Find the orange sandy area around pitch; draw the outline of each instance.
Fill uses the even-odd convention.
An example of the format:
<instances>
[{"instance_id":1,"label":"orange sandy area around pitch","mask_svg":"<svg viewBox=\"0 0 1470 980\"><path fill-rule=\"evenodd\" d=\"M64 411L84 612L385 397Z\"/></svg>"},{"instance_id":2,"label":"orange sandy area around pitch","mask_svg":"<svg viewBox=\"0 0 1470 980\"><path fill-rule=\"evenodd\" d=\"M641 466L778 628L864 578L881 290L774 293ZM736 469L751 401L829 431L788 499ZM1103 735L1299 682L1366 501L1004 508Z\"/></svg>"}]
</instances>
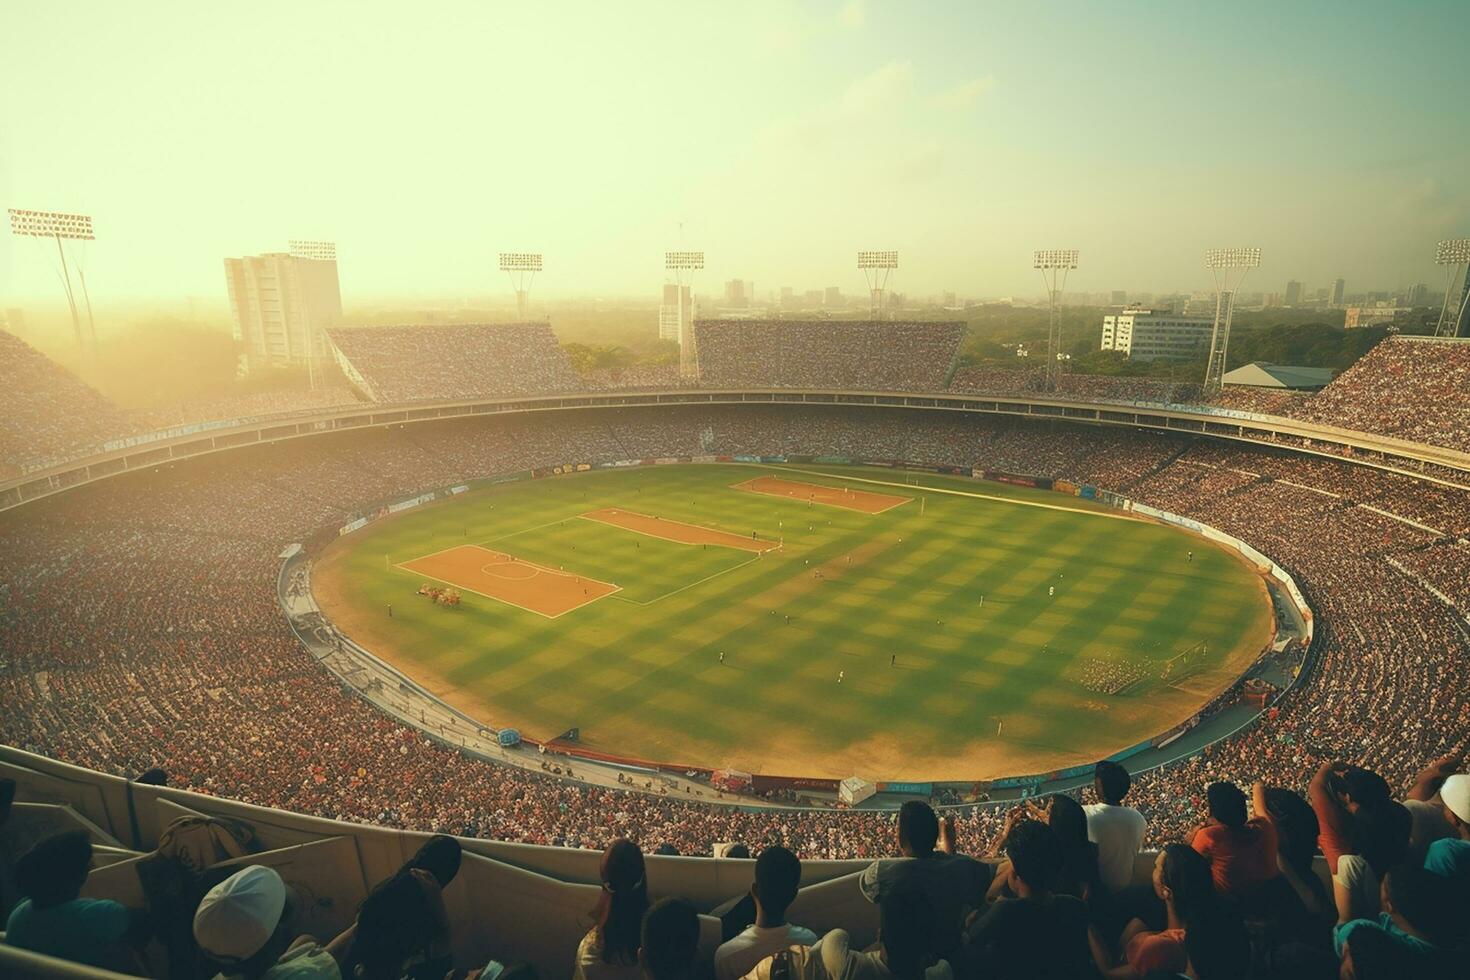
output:
<instances>
[{"instance_id":1,"label":"orange sandy area around pitch","mask_svg":"<svg viewBox=\"0 0 1470 980\"><path fill-rule=\"evenodd\" d=\"M616 585L535 564L504 553L473 545L461 545L397 565L398 567L475 594L512 605L552 618L619 591Z\"/></svg>"},{"instance_id":2,"label":"orange sandy area around pitch","mask_svg":"<svg viewBox=\"0 0 1470 980\"><path fill-rule=\"evenodd\" d=\"M768 540L743 536L736 533L689 524L614 508L604 508L582 514L582 518L634 531L648 536L685 544L695 545L709 544L760 553L777 549L780 544Z\"/></svg>"},{"instance_id":3,"label":"orange sandy area around pitch","mask_svg":"<svg viewBox=\"0 0 1470 980\"><path fill-rule=\"evenodd\" d=\"M775 477L762 476L734 485L733 489L784 497L873 514L881 513L911 501L910 497L799 482Z\"/></svg>"}]
</instances>

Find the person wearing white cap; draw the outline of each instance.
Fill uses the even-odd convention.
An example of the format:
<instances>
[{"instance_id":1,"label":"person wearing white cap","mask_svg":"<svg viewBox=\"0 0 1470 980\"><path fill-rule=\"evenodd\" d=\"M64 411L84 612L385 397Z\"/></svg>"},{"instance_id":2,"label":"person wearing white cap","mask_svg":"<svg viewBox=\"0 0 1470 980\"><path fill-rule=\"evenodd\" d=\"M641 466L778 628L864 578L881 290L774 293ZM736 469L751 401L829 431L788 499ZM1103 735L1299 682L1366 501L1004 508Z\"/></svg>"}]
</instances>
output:
<instances>
[{"instance_id":1,"label":"person wearing white cap","mask_svg":"<svg viewBox=\"0 0 1470 980\"><path fill-rule=\"evenodd\" d=\"M1424 863L1425 869L1446 877L1470 882L1470 775L1461 773L1447 777L1440 789L1440 798L1444 805L1445 817L1457 836L1438 840L1429 846Z\"/></svg>"},{"instance_id":2,"label":"person wearing white cap","mask_svg":"<svg viewBox=\"0 0 1470 980\"><path fill-rule=\"evenodd\" d=\"M221 969L215 980L341 980L340 968L332 955L309 936L302 936L291 942L289 928L290 910L286 885L275 870L254 864L241 870L211 889L201 901L193 920L194 937L202 952Z\"/></svg>"}]
</instances>

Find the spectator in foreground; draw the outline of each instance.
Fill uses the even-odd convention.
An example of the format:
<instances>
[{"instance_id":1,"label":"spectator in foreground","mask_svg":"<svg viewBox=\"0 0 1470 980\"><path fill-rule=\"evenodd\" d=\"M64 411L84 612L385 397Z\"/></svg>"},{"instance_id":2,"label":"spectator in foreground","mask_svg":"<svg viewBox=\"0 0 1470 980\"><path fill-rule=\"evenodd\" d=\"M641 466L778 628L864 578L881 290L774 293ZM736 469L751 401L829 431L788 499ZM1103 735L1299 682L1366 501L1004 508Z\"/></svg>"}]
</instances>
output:
<instances>
[{"instance_id":1,"label":"spectator in foreground","mask_svg":"<svg viewBox=\"0 0 1470 980\"><path fill-rule=\"evenodd\" d=\"M1061 876L1066 854L1054 829L1034 819L1022 819L1010 830L1004 846L1009 862L1009 890L1017 897L999 899L985 913L972 916L965 933L966 959L973 974L999 978L1036 978L1044 980L1097 976L1089 948L1087 905L1078 897L1052 892L1052 885Z\"/></svg>"},{"instance_id":2,"label":"spectator in foreground","mask_svg":"<svg viewBox=\"0 0 1470 980\"><path fill-rule=\"evenodd\" d=\"M642 918L638 959L644 976L651 980L688 980L693 976L700 931L697 912L688 900L680 898L664 898L649 908Z\"/></svg>"},{"instance_id":3,"label":"spectator in foreground","mask_svg":"<svg viewBox=\"0 0 1470 980\"><path fill-rule=\"evenodd\" d=\"M801 874L801 861L789 850L779 845L766 848L756 860L754 882L749 890L757 911L755 923L720 946L715 953L714 967L717 980L731 980L743 976L769 955L790 945L812 945L819 939L811 930L786 923L786 911L798 892Z\"/></svg>"},{"instance_id":4,"label":"spectator in foreground","mask_svg":"<svg viewBox=\"0 0 1470 980\"><path fill-rule=\"evenodd\" d=\"M1089 838L1097 844L1100 875L1103 885L1112 893L1120 892L1132 883L1135 860L1141 849L1147 824L1145 819L1136 809L1122 805L1131 785L1131 779L1124 766L1104 760L1096 765L1093 788L1099 802L1085 806Z\"/></svg>"},{"instance_id":5,"label":"spectator in foreground","mask_svg":"<svg viewBox=\"0 0 1470 980\"><path fill-rule=\"evenodd\" d=\"M1428 870L1442 876L1457 880L1462 888L1470 886L1470 774L1456 774L1447 778L1440 790L1445 818L1456 836L1435 840L1427 849L1424 866Z\"/></svg>"},{"instance_id":6,"label":"spectator in foreground","mask_svg":"<svg viewBox=\"0 0 1470 980\"><path fill-rule=\"evenodd\" d=\"M1098 966L1110 978L1126 978L1146 976L1152 971L1182 973L1187 967L1188 956L1186 946L1188 924L1201 918L1229 917L1230 913L1222 907L1215 889L1209 862L1189 845L1175 843L1164 846L1154 862L1153 886L1166 911L1166 927L1161 931L1150 931L1142 920L1135 919L1125 928L1119 943L1124 952L1124 963L1109 967L1100 943L1094 945L1094 956Z\"/></svg>"},{"instance_id":7,"label":"spectator in foreground","mask_svg":"<svg viewBox=\"0 0 1470 980\"><path fill-rule=\"evenodd\" d=\"M1447 959L1452 946L1464 942L1466 914L1470 912L1464 892L1453 882L1417 866L1406 864L1390 870L1384 876L1383 912L1373 920L1355 920L1339 926L1334 933L1334 949L1345 959L1359 960L1365 933L1377 934L1366 940L1371 946L1373 959L1387 963L1424 964ZM1408 970L1402 976L1431 975Z\"/></svg>"},{"instance_id":8,"label":"spectator in foreground","mask_svg":"<svg viewBox=\"0 0 1470 980\"><path fill-rule=\"evenodd\" d=\"M1279 875L1277 831L1268 813L1262 812L1249 820L1245 794L1231 782L1210 783L1206 790L1209 821L1192 835L1191 846L1209 861L1215 888L1221 895L1240 901L1254 897L1267 882Z\"/></svg>"},{"instance_id":9,"label":"spectator in foreground","mask_svg":"<svg viewBox=\"0 0 1470 980\"><path fill-rule=\"evenodd\" d=\"M880 918L879 937L876 949L865 951L852 950L849 933L840 929L831 930L814 946L795 946L772 955L747 974L745 980L771 980L783 977L793 980L953 980L954 972L948 961L935 959L932 951L938 926L934 908L924 890L912 881L893 886L879 901Z\"/></svg>"},{"instance_id":10,"label":"spectator in foreground","mask_svg":"<svg viewBox=\"0 0 1470 980\"><path fill-rule=\"evenodd\" d=\"M594 924L578 945L573 980L629 980L641 975L638 956L643 918L649 907L644 858L639 846L625 838L613 842L604 853L600 868L602 893L593 912Z\"/></svg>"},{"instance_id":11,"label":"spectator in foreground","mask_svg":"<svg viewBox=\"0 0 1470 980\"><path fill-rule=\"evenodd\" d=\"M9 916L5 932L6 944L70 961L100 967L133 965L131 955L124 943L134 931L134 913L116 901L83 898L79 895L90 871L93 847L86 830L69 830L42 839L17 860L14 871L17 889L22 898Z\"/></svg>"},{"instance_id":12,"label":"spectator in foreground","mask_svg":"<svg viewBox=\"0 0 1470 980\"><path fill-rule=\"evenodd\" d=\"M1252 951L1249 933L1240 917L1228 915L1202 915L1194 917L1186 930L1185 949L1188 964L1184 975L1194 980L1245 980L1252 975ZM1310 980L1299 975L1294 980Z\"/></svg>"},{"instance_id":13,"label":"spectator in foreground","mask_svg":"<svg viewBox=\"0 0 1470 980\"><path fill-rule=\"evenodd\" d=\"M432 870L410 865L379 884L363 902L354 927L343 937L350 936L350 948L343 960L344 973L358 980L441 980L453 965L450 928L439 882Z\"/></svg>"},{"instance_id":14,"label":"spectator in foreground","mask_svg":"<svg viewBox=\"0 0 1470 980\"><path fill-rule=\"evenodd\" d=\"M982 906L994 872L989 865L955 852L954 824L952 818L945 821L943 832L934 810L925 802L909 800L900 809L897 824L898 847L904 858L876 861L862 873L859 884L864 895L870 902L881 903L885 895L902 885L912 885L923 892L936 917L933 952L936 958L950 960L960 951L961 928L967 911Z\"/></svg>"},{"instance_id":15,"label":"spectator in foreground","mask_svg":"<svg viewBox=\"0 0 1470 980\"><path fill-rule=\"evenodd\" d=\"M1257 813L1267 813L1278 830L1278 867L1308 917L1315 922L1336 921L1336 910L1330 890L1314 870L1319 826L1315 813L1304 799L1288 789L1269 787L1259 781L1253 785L1253 805Z\"/></svg>"},{"instance_id":16,"label":"spectator in foreground","mask_svg":"<svg viewBox=\"0 0 1470 980\"><path fill-rule=\"evenodd\" d=\"M292 939L290 928L291 911L286 887L276 870L255 864L238 871L208 891L200 902L193 919L193 933L198 946L209 961L220 968L215 980L341 980L341 971L332 950L320 946L312 937L304 935Z\"/></svg>"}]
</instances>

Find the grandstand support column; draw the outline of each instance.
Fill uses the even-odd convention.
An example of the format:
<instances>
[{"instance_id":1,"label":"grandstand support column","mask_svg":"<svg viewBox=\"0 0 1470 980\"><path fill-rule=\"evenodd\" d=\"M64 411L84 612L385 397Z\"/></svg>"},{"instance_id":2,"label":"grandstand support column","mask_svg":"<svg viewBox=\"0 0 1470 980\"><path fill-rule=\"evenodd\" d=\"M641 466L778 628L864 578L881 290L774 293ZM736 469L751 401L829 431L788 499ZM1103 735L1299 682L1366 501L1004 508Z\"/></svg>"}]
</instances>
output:
<instances>
[{"instance_id":1,"label":"grandstand support column","mask_svg":"<svg viewBox=\"0 0 1470 980\"><path fill-rule=\"evenodd\" d=\"M1206 266L1211 269L1214 280L1217 303L1211 338L1211 343L1203 389L1205 397L1218 393L1223 385L1223 376L1227 368L1228 343L1233 310L1234 296L1248 271L1260 265L1261 250L1256 247L1212 249L1206 251Z\"/></svg>"},{"instance_id":2,"label":"grandstand support column","mask_svg":"<svg viewBox=\"0 0 1470 980\"><path fill-rule=\"evenodd\" d=\"M677 322L677 333L680 350L679 370L682 377L697 380L699 376L698 354L693 326L693 310L692 287L693 273L704 268L706 254L702 251L667 251L665 255L665 270L674 274L676 286Z\"/></svg>"},{"instance_id":3,"label":"grandstand support column","mask_svg":"<svg viewBox=\"0 0 1470 980\"><path fill-rule=\"evenodd\" d=\"M883 319L884 297L889 277L898 267L898 253L895 249L886 251L858 251L857 256L858 268L863 271L870 298L870 318L876 321Z\"/></svg>"},{"instance_id":4,"label":"grandstand support column","mask_svg":"<svg viewBox=\"0 0 1470 980\"><path fill-rule=\"evenodd\" d=\"M1068 272L1077 268L1079 252L1075 249L1046 249L1033 251L1033 266L1040 272L1047 291L1049 312L1047 349L1044 376L1045 391L1055 391L1061 372L1063 352L1061 346L1060 303L1064 291Z\"/></svg>"},{"instance_id":5,"label":"grandstand support column","mask_svg":"<svg viewBox=\"0 0 1470 980\"><path fill-rule=\"evenodd\" d=\"M528 322L529 288L534 279L536 273L543 270L543 253L518 252L508 253L501 252L499 256L499 264L501 271L506 272L510 280L516 297L518 322Z\"/></svg>"},{"instance_id":6,"label":"grandstand support column","mask_svg":"<svg viewBox=\"0 0 1470 980\"><path fill-rule=\"evenodd\" d=\"M1470 238L1443 240L1437 244L1436 263L1446 268L1444 300L1435 333L1437 337L1455 338L1465 331L1465 319L1467 306L1470 302Z\"/></svg>"}]
</instances>

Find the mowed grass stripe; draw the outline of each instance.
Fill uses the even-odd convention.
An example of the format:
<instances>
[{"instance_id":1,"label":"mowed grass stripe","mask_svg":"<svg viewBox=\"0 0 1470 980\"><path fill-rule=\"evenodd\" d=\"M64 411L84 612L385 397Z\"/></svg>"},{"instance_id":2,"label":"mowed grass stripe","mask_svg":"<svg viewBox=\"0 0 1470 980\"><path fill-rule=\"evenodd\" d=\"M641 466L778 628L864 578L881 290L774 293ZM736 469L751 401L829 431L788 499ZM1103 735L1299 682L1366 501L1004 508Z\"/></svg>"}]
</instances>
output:
<instances>
[{"instance_id":1,"label":"mowed grass stripe","mask_svg":"<svg viewBox=\"0 0 1470 980\"><path fill-rule=\"evenodd\" d=\"M963 763L956 746L989 746L997 717L1005 717L1009 755L1049 768L1070 752L1100 755L1167 727L1138 710L1156 697L1116 699L1116 714L1085 705L1100 698L1065 679L1066 669L1077 657L1117 655L1147 665L1203 638L1219 650L1262 633L1263 609L1254 575L1234 558L1182 532L1135 521L1097 520L1091 513L1012 506L1004 500L932 494L925 504L869 515L728 489L771 468L709 465L637 468L497 486L375 524L342 541L341 574L351 581L353 604L396 660L477 695L491 724L513 724L538 737L578 724L589 744L607 751L706 764L763 765L770 771L924 778ZM384 553L397 562L453 545L489 541L495 549L620 585L632 596L661 596L652 606L602 600L553 621L472 596L450 611L413 596L414 577L384 572ZM681 545L577 518L598 507L617 507L709 527L785 540L785 548L756 560L730 549ZM984 490L989 497L1070 501L1054 494L938 476L915 477L906 492L922 494L925 482ZM863 771L865 753L886 736L917 753L906 771ZM818 583L811 570L826 566L830 575Z\"/></svg>"}]
</instances>

